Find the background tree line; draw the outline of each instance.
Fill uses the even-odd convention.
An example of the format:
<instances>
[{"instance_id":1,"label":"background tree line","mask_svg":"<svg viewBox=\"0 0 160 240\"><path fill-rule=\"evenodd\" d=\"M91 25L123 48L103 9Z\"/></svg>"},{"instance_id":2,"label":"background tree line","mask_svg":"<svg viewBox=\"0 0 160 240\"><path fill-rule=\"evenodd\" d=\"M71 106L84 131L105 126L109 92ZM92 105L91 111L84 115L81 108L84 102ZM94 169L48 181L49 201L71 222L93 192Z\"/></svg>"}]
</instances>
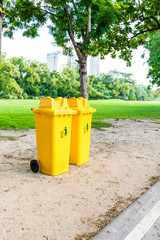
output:
<instances>
[{"instance_id":1,"label":"background tree line","mask_svg":"<svg viewBox=\"0 0 160 240\"><path fill-rule=\"evenodd\" d=\"M0 66L0 98L30 98L30 99L43 97L50 96L54 98L58 96L67 97L67 96L74 97L80 97L80 78L79 74L78 69L74 68L64 68L61 73L54 71L50 71L45 63L40 63L36 61L27 60L22 57L18 58L14 57L8 60L4 55ZM106 74L100 74L96 77L92 75L88 77L88 90L90 99L112 99L135 100L151 100L155 99L160 98L160 91L154 91L149 87L141 85L136 85L136 81L132 79L132 74L115 71L112 71Z\"/></svg>"}]
</instances>

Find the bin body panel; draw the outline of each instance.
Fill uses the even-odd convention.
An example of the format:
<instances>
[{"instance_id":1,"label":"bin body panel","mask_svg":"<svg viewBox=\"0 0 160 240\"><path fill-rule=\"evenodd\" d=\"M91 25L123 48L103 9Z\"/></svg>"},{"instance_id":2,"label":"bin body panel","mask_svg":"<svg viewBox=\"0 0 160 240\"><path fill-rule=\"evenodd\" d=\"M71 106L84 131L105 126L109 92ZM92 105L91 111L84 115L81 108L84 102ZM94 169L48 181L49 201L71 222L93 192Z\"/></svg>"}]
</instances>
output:
<instances>
[{"instance_id":1,"label":"bin body panel","mask_svg":"<svg viewBox=\"0 0 160 240\"><path fill-rule=\"evenodd\" d=\"M72 115L58 115L53 117L52 115L43 114L39 113L35 113L36 134L37 144L37 150L38 160L40 164L40 171L46 174L53 175L57 175L68 171L69 167L69 155L70 147L71 127Z\"/></svg>"},{"instance_id":2,"label":"bin body panel","mask_svg":"<svg viewBox=\"0 0 160 240\"><path fill-rule=\"evenodd\" d=\"M78 99L74 98L71 98L67 99L69 107L73 110L77 112L77 114L73 115L72 122L71 138L70 159L70 163L73 164L80 165L85 163L88 162L89 158L90 140L91 126L92 114L97 111L89 106L89 104L88 99L82 98L84 97L79 97Z\"/></svg>"},{"instance_id":3,"label":"bin body panel","mask_svg":"<svg viewBox=\"0 0 160 240\"><path fill-rule=\"evenodd\" d=\"M49 174L49 172L52 172L52 162L49 160L54 158L52 149L51 144L53 142L53 138L52 134L53 130L53 118L50 118L52 117L40 113L36 113L35 116L36 135L37 147L37 151L38 159L40 166L40 170L41 172Z\"/></svg>"},{"instance_id":4,"label":"bin body panel","mask_svg":"<svg viewBox=\"0 0 160 240\"><path fill-rule=\"evenodd\" d=\"M89 161L89 156L90 142L91 124L92 114L90 113L84 113L86 114L81 114L73 115L72 120L71 139L70 158L70 163L72 164L81 165Z\"/></svg>"}]
</instances>

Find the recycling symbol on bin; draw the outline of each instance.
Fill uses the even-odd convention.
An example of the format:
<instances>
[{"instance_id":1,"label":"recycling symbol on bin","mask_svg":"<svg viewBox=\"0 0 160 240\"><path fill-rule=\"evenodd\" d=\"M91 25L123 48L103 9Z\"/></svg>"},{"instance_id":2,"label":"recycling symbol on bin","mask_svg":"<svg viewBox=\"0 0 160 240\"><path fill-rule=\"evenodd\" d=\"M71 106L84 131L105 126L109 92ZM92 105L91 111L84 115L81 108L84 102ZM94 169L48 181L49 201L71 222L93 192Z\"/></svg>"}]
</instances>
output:
<instances>
[{"instance_id":1,"label":"recycling symbol on bin","mask_svg":"<svg viewBox=\"0 0 160 240\"><path fill-rule=\"evenodd\" d=\"M86 133L89 129L88 122L84 128L84 133Z\"/></svg>"},{"instance_id":2,"label":"recycling symbol on bin","mask_svg":"<svg viewBox=\"0 0 160 240\"><path fill-rule=\"evenodd\" d=\"M67 127L65 127L64 132L64 136L67 136Z\"/></svg>"},{"instance_id":3,"label":"recycling symbol on bin","mask_svg":"<svg viewBox=\"0 0 160 240\"><path fill-rule=\"evenodd\" d=\"M60 132L60 137L63 138L65 136L67 136L67 127L65 127L63 131Z\"/></svg>"}]
</instances>

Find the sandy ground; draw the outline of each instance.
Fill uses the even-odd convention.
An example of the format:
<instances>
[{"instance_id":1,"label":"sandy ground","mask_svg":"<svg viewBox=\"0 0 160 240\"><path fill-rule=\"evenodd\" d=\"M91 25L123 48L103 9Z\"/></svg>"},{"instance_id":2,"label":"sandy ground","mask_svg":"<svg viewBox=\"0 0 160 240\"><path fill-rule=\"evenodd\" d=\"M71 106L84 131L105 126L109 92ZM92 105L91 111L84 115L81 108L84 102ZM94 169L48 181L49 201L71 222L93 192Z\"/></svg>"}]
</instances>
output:
<instances>
[{"instance_id":1,"label":"sandy ground","mask_svg":"<svg viewBox=\"0 0 160 240\"><path fill-rule=\"evenodd\" d=\"M0 239L5 240L53 240L90 239L97 231L103 227L123 210L152 185L152 182L158 180L160 173L160 125L153 123L153 120L118 120L109 119L108 121L114 123L114 127L107 128L103 131L92 129L91 139L90 158L89 162L80 167L71 165L69 172L55 177L46 175L41 173L33 174L29 167L30 160L37 158L36 153L36 139L34 130L22 131L12 131L0 130L0 135L15 136L16 140L0 139Z\"/></svg>"}]
</instances>

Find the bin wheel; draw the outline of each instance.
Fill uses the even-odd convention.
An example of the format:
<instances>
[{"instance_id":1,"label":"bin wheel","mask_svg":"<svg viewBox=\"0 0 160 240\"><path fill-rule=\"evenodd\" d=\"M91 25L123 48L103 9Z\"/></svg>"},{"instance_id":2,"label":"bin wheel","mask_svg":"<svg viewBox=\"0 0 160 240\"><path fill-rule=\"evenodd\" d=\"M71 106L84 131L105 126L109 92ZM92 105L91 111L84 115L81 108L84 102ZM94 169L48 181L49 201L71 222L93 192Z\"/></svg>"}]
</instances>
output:
<instances>
[{"instance_id":1,"label":"bin wheel","mask_svg":"<svg viewBox=\"0 0 160 240\"><path fill-rule=\"evenodd\" d=\"M31 160L30 165L31 170L35 173L37 173L39 170L39 164L37 160Z\"/></svg>"}]
</instances>

